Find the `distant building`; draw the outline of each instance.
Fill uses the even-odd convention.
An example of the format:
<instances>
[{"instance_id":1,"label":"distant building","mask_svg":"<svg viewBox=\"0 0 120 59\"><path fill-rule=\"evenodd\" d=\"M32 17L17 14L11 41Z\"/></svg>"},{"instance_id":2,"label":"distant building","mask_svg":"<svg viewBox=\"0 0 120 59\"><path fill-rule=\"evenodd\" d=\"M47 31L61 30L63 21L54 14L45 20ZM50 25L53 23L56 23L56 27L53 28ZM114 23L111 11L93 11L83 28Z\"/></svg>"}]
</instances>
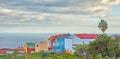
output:
<instances>
[{"instance_id":1,"label":"distant building","mask_svg":"<svg viewBox=\"0 0 120 59\"><path fill-rule=\"evenodd\" d=\"M75 34L69 37L73 39L72 42L72 48L73 48L72 52L74 52L74 48L78 45L83 44L88 44L93 41L98 37L98 34Z\"/></svg>"},{"instance_id":2,"label":"distant building","mask_svg":"<svg viewBox=\"0 0 120 59\"><path fill-rule=\"evenodd\" d=\"M2 49L0 49L0 55L6 55L6 49L4 48Z\"/></svg>"},{"instance_id":3,"label":"distant building","mask_svg":"<svg viewBox=\"0 0 120 59\"><path fill-rule=\"evenodd\" d=\"M0 55L12 54L14 51L14 49L4 48L2 49L0 49Z\"/></svg>"},{"instance_id":4,"label":"distant building","mask_svg":"<svg viewBox=\"0 0 120 59\"><path fill-rule=\"evenodd\" d=\"M48 51L48 42L44 41L46 42L42 42L35 44L35 52L44 51Z\"/></svg>"},{"instance_id":5,"label":"distant building","mask_svg":"<svg viewBox=\"0 0 120 59\"><path fill-rule=\"evenodd\" d=\"M17 51L23 53L24 52L24 48L23 47L19 47L14 49Z\"/></svg>"},{"instance_id":6,"label":"distant building","mask_svg":"<svg viewBox=\"0 0 120 59\"><path fill-rule=\"evenodd\" d=\"M31 53L35 51L35 43L29 42L27 43L25 43L24 46L24 52L29 53Z\"/></svg>"}]
</instances>

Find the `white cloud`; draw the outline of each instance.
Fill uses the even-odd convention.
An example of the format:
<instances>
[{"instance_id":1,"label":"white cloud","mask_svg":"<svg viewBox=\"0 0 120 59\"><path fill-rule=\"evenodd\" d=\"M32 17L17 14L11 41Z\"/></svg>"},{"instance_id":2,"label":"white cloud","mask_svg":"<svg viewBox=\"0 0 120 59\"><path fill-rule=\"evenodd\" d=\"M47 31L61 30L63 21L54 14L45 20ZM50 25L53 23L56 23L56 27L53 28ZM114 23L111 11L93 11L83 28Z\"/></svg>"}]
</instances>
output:
<instances>
[{"instance_id":1,"label":"white cloud","mask_svg":"<svg viewBox=\"0 0 120 59\"><path fill-rule=\"evenodd\" d=\"M120 0L102 0L101 3L107 5L116 5L120 4Z\"/></svg>"}]
</instances>

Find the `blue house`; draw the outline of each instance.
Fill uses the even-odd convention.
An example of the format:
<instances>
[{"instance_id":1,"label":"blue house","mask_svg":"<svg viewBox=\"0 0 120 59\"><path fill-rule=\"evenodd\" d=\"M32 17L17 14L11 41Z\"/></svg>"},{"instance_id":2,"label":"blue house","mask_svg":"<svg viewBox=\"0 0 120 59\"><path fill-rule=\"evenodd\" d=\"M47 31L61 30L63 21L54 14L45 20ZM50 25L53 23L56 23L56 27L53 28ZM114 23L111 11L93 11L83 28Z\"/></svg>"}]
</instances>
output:
<instances>
[{"instance_id":1,"label":"blue house","mask_svg":"<svg viewBox=\"0 0 120 59\"><path fill-rule=\"evenodd\" d=\"M71 34L67 34L67 36L64 36L57 38L54 44L54 48L53 49L54 51L58 51L62 52L66 50L72 50L72 39L67 37L71 36Z\"/></svg>"}]
</instances>

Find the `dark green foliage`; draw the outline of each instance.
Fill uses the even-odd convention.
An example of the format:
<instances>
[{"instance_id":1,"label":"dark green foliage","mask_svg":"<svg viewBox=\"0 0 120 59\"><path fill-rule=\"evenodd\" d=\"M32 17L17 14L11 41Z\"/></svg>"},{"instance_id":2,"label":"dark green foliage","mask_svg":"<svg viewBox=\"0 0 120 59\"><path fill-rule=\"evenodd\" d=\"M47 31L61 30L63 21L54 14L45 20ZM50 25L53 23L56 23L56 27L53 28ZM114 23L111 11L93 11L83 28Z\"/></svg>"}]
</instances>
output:
<instances>
[{"instance_id":1,"label":"dark green foliage","mask_svg":"<svg viewBox=\"0 0 120 59\"><path fill-rule=\"evenodd\" d=\"M113 39L105 34L100 34L98 38L94 41L89 44L90 49L89 47L89 49L91 54L95 57L97 56L97 54L101 53L102 57L107 57L105 56L112 57L120 57L120 49L119 51L120 48L118 44L119 44L120 40Z\"/></svg>"}]
</instances>

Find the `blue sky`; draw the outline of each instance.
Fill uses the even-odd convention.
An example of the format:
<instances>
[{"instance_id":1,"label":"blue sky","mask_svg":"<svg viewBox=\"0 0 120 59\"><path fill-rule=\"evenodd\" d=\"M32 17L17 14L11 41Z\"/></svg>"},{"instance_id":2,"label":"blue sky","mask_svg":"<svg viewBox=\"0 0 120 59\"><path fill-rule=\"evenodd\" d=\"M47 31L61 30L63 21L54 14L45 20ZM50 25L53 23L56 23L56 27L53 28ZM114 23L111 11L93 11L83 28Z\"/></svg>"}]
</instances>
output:
<instances>
[{"instance_id":1,"label":"blue sky","mask_svg":"<svg viewBox=\"0 0 120 59\"><path fill-rule=\"evenodd\" d=\"M98 33L100 32L97 26L99 21L102 19L106 20L108 23L109 28L107 29L106 33L120 33L120 0L68 0L70 1L66 0L0 0L0 32L5 33L69 33Z\"/></svg>"}]
</instances>

